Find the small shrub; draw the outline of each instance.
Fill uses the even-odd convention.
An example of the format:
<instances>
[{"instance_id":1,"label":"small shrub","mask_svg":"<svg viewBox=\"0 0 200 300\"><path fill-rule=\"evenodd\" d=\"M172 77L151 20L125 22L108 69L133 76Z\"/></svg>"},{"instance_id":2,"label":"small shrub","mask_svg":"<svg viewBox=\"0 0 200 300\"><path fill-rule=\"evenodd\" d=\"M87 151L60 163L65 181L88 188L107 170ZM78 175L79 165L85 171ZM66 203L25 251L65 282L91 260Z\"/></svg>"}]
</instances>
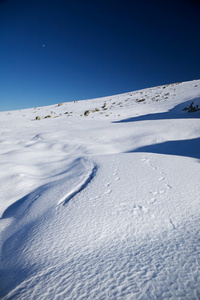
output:
<instances>
[{"instance_id":1,"label":"small shrub","mask_svg":"<svg viewBox=\"0 0 200 300\"><path fill-rule=\"evenodd\" d=\"M62 106L64 104L62 103L58 103L58 106Z\"/></svg>"},{"instance_id":2,"label":"small shrub","mask_svg":"<svg viewBox=\"0 0 200 300\"><path fill-rule=\"evenodd\" d=\"M91 110L87 110L84 112L84 116L88 116L91 112Z\"/></svg>"},{"instance_id":3,"label":"small shrub","mask_svg":"<svg viewBox=\"0 0 200 300\"><path fill-rule=\"evenodd\" d=\"M47 116L44 117L46 118L51 118L52 116L51 115L47 115Z\"/></svg>"},{"instance_id":4,"label":"small shrub","mask_svg":"<svg viewBox=\"0 0 200 300\"><path fill-rule=\"evenodd\" d=\"M192 102L189 107L190 108L186 107L182 110L184 111L188 111L190 113L195 112L199 110L200 110L198 107L198 105L194 106L196 107L193 106L194 102Z\"/></svg>"},{"instance_id":5,"label":"small shrub","mask_svg":"<svg viewBox=\"0 0 200 300\"><path fill-rule=\"evenodd\" d=\"M101 111L101 109L99 108L95 108L95 111Z\"/></svg>"},{"instance_id":6,"label":"small shrub","mask_svg":"<svg viewBox=\"0 0 200 300\"><path fill-rule=\"evenodd\" d=\"M40 116L36 116L36 120L41 120L41 117Z\"/></svg>"},{"instance_id":7,"label":"small shrub","mask_svg":"<svg viewBox=\"0 0 200 300\"><path fill-rule=\"evenodd\" d=\"M190 104L188 112L195 112L199 110L198 106L197 104L194 108L193 103L191 103L191 106Z\"/></svg>"}]
</instances>

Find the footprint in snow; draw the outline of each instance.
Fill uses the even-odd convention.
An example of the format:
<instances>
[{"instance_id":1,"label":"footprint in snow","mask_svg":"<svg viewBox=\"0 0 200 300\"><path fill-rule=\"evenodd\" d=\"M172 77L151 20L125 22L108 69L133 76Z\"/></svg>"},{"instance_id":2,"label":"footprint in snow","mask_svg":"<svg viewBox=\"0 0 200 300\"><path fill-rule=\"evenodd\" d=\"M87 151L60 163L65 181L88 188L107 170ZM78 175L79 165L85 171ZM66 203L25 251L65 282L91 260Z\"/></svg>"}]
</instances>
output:
<instances>
[{"instance_id":1,"label":"footprint in snow","mask_svg":"<svg viewBox=\"0 0 200 300\"><path fill-rule=\"evenodd\" d=\"M140 212L141 211L145 212L143 213L148 213L149 212L149 208L145 207L146 206L142 206L138 205L140 206L134 206L133 210L131 211L135 214L136 214Z\"/></svg>"},{"instance_id":2,"label":"footprint in snow","mask_svg":"<svg viewBox=\"0 0 200 300\"><path fill-rule=\"evenodd\" d=\"M172 189L172 186L168 185L170 184L165 184L166 188L171 189Z\"/></svg>"},{"instance_id":3,"label":"footprint in snow","mask_svg":"<svg viewBox=\"0 0 200 300\"><path fill-rule=\"evenodd\" d=\"M116 169L113 173L113 176L116 176L117 175L117 171Z\"/></svg>"},{"instance_id":4,"label":"footprint in snow","mask_svg":"<svg viewBox=\"0 0 200 300\"><path fill-rule=\"evenodd\" d=\"M162 190L160 191L159 192L160 196L161 195L165 194L165 192L166 191Z\"/></svg>"},{"instance_id":5,"label":"footprint in snow","mask_svg":"<svg viewBox=\"0 0 200 300\"><path fill-rule=\"evenodd\" d=\"M160 172L160 178L158 178L158 181L165 180L165 176L166 174L162 172Z\"/></svg>"},{"instance_id":6,"label":"footprint in snow","mask_svg":"<svg viewBox=\"0 0 200 300\"><path fill-rule=\"evenodd\" d=\"M144 157L140 160L144 163L147 164L154 170L158 169L154 166L153 165L151 162L151 159L146 157Z\"/></svg>"},{"instance_id":7,"label":"footprint in snow","mask_svg":"<svg viewBox=\"0 0 200 300\"><path fill-rule=\"evenodd\" d=\"M155 191L151 192L154 196L158 195L162 195L166 193L165 192L164 190L159 190L161 191Z\"/></svg>"},{"instance_id":8,"label":"footprint in snow","mask_svg":"<svg viewBox=\"0 0 200 300\"><path fill-rule=\"evenodd\" d=\"M113 191L109 189L110 190L108 190L103 194L109 194Z\"/></svg>"},{"instance_id":9,"label":"footprint in snow","mask_svg":"<svg viewBox=\"0 0 200 300\"><path fill-rule=\"evenodd\" d=\"M142 206L141 209L142 209L144 213L148 213L149 212L149 208L144 206Z\"/></svg>"},{"instance_id":10,"label":"footprint in snow","mask_svg":"<svg viewBox=\"0 0 200 300\"><path fill-rule=\"evenodd\" d=\"M159 178L158 177L158 181L166 180L165 179L165 177L163 176Z\"/></svg>"},{"instance_id":11,"label":"footprint in snow","mask_svg":"<svg viewBox=\"0 0 200 300\"><path fill-rule=\"evenodd\" d=\"M158 193L158 191L157 191L150 192L154 195L157 195Z\"/></svg>"},{"instance_id":12,"label":"footprint in snow","mask_svg":"<svg viewBox=\"0 0 200 300\"><path fill-rule=\"evenodd\" d=\"M150 161L150 159L146 157L144 157L140 160L144 163L149 163Z\"/></svg>"},{"instance_id":13,"label":"footprint in snow","mask_svg":"<svg viewBox=\"0 0 200 300\"><path fill-rule=\"evenodd\" d=\"M155 203L157 201L156 198L151 198L149 202L151 204Z\"/></svg>"},{"instance_id":14,"label":"footprint in snow","mask_svg":"<svg viewBox=\"0 0 200 300\"><path fill-rule=\"evenodd\" d=\"M100 196L95 196L93 197L92 197L88 200L92 201L90 200L95 200L100 198Z\"/></svg>"}]
</instances>

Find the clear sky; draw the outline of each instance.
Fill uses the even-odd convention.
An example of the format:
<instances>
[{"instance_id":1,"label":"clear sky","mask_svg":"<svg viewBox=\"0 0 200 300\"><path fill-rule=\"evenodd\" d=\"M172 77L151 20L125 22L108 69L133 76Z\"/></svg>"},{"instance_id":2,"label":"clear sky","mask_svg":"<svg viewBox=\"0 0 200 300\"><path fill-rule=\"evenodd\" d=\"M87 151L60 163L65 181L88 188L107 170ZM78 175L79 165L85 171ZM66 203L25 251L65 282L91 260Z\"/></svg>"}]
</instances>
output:
<instances>
[{"instance_id":1,"label":"clear sky","mask_svg":"<svg viewBox=\"0 0 200 300\"><path fill-rule=\"evenodd\" d=\"M0 0L0 110L7 110L41 106L62 102L102 97L158 85L196 79L200 79L200 6L199 1L191 0L161 0L120 0L21 0Z\"/></svg>"}]
</instances>

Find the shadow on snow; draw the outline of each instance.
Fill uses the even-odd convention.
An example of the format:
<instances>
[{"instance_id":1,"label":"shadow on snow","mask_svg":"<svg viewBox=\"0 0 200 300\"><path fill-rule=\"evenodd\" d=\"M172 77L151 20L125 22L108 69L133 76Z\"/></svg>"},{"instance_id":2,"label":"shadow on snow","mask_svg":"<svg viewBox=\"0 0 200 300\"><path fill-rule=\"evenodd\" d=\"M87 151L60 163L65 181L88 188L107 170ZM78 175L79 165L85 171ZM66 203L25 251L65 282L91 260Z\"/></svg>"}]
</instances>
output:
<instances>
[{"instance_id":1,"label":"shadow on snow","mask_svg":"<svg viewBox=\"0 0 200 300\"><path fill-rule=\"evenodd\" d=\"M186 107L189 107L192 102L195 102L191 100L190 100L183 103L179 104L167 112L155 113L139 116L129 118L118 121L114 121L113 123L125 123L130 122L158 120L175 119L186 119L190 118L193 119L200 118L200 113L199 111L190 113L182 110Z\"/></svg>"},{"instance_id":2,"label":"shadow on snow","mask_svg":"<svg viewBox=\"0 0 200 300\"><path fill-rule=\"evenodd\" d=\"M168 141L161 143L140 147L132 150L130 150L125 153L140 152L145 152L163 154L170 155L174 155L190 157L200 159L200 138L198 138L183 140ZM144 115L130 118L119 121L113 122L116 123L137 122L138 121L150 121L172 119L189 119L187 118L195 119L200 118L200 114L199 111L191 113L189 113L182 110L186 107L189 107L193 101L191 100L180 104L176 106L167 112L151 114Z\"/></svg>"},{"instance_id":3,"label":"shadow on snow","mask_svg":"<svg viewBox=\"0 0 200 300\"><path fill-rule=\"evenodd\" d=\"M145 146L132 150L126 152L128 153L135 152L144 152L161 154L172 155L183 156L190 157L198 159L200 159L200 138L196 138L196 139L183 140L175 141L169 141L161 143Z\"/></svg>"}]
</instances>

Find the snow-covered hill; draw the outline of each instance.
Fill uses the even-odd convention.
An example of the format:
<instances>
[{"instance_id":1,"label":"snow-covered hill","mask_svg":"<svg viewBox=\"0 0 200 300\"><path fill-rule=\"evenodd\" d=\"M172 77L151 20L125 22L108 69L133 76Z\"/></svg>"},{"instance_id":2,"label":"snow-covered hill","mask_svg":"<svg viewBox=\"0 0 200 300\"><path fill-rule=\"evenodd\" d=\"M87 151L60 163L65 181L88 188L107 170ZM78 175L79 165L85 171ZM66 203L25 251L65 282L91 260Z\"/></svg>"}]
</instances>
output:
<instances>
[{"instance_id":1,"label":"snow-covered hill","mask_svg":"<svg viewBox=\"0 0 200 300\"><path fill-rule=\"evenodd\" d=\"M1 247L0 274L0 298L5 299L181 299L200 299L200 174L200 80L173 84L103 98L57 104L45 107L0 113L0 153L1 157L0 180L0 243Z\"/></svg>"}]
</instances>

